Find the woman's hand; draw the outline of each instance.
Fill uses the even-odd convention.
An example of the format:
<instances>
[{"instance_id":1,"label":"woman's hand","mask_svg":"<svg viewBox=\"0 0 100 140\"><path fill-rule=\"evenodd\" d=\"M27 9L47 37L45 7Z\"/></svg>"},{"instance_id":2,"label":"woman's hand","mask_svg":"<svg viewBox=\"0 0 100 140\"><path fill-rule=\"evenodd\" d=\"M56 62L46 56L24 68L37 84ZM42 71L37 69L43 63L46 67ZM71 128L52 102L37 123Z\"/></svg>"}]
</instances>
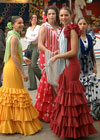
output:
<instances>
[{"instance_id":1,"label":"woman's hand","mask_svg":"<svg viewBox=\"0 0 100 140\"><path fill-rule=\"evenodd\" d=\"M25 64L27 65L31 65L32 63L33 62L29 59L25 57L23 59Z\"/></svg>"},{"instance_id":2,"label":"woman's hand","mask_svg":"<svg viewBox=\"0 0 100 140\"><path fill-rule=\"evenodd\" d=\"M25 73L23 76L24 82L27 82L28 81L28 77Z\"/></svg>"},{"instance_id":3,"label":"woman's hand","mask_svg":"<svg viewBox=\"0 0 100 140\"><path fill-rule=\"evenodd\" d=\"M52 56L54 56L60 53L60 50L56 50L55 52L52 52Z\"/></svg>"},{"instance_id":4,"label":"woman's hand","mask_svg":"<svg viewBox=\"0 0 100 140\"><path fill-rule=\"evenodd\" d=\"M96 63L93 68L93 71L96 75L97 73L97 68Z\"/></svg>"},{"instance_id":5,"label":"woman's hand","mask_svg":"<svg viewBox=\"0 0 100 140\"><path fill-rule=\"evenodd\" d=\"M56 55L54 56L50 59L50 60L52 64L56 61L57 57Z\"/></svg>"}]
</instances>

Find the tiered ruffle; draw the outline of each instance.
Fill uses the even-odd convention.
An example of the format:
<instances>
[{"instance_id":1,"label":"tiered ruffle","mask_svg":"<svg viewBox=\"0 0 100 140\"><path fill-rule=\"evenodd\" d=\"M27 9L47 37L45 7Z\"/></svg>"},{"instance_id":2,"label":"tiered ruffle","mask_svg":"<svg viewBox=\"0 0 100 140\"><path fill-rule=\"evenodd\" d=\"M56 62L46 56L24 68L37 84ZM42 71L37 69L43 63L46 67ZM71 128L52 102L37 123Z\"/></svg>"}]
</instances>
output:
<instances>
[{"instance_id":1,"label":"tiered ruffle","mask_svg":"<svg viewBox=\"0 0 100 140\"><path fill-rule=\"evenodd\" d=\"M19 133L26 135L30 135L35 133L39 131L42 127L41 123L37 118L39 113L38 112L32 104L32 101L29 95L27 90L26 89L22 89L6 88L2 86L0 89L0 133L4 133L8 134Z\"/></svg>"},{"instance_id":2,"label":"tiered ruffle","mask_svg":"<svg viewBox=\"0 0 100 140\"><path fill-rule=\"evenodd\" d=\"M53 110L53 112L51 116L51 120L50 125L51 129L54 133L57 136L61 138L69 137L70 138L76 138L74 139L81 137L88 136L88 135L97 133L96 129L92 126L93 120L89 113L90 111L90 110L87 104L87 100L85 96L84 97L84 92L85 92L84 88L80 82L81 81L72 81L68 83L66 86L64 79L60 77L59 80L58 94L55 100L55 106ZM67 89L67 85L69 84L69 86ZM65 83L65 87L64 86Z\"/></svg>"},{"instance_id":3,"label":"tiered ruffle","mask_svg":"<svg viewBox=\"0 0 100 140\"><path fill-rule=\"evenodd\" d=\"M100 99L100 95L99 91L100 93L99 82L100 82L95 73L91 74L90 74L86 76L81 77L80 82L81 80L81 83L85 86L86 90L85 95L88 100L89 103L96 101Z\"/></svg>"},{"instance_id":4,"label":"tiered ruffle","mask_svg":"<svg viewBox=\"0 0 100 140\"><path fill-rule=\"evenodd\" d=\"M40 120L44 120L46 122L50 122L50 117L52 109L54 106L54 101L55 95L53 95L54 92L51 85L47 82L46 73L44 73L41 78L39 85L38 92L37 91L36 101L37 99L35 106L36 108L39 112L39 118Z\"/></svg>"}]
</instances>

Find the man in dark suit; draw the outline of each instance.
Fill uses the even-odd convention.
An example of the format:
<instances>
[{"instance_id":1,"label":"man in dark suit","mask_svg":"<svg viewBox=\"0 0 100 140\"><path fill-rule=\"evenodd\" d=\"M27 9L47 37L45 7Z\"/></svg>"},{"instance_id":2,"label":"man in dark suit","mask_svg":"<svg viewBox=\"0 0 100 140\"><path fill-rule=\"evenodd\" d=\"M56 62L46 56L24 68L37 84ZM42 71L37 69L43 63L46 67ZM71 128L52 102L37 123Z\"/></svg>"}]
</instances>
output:
<instances>
[{"instance_id":1,"label":"man in dark suit","mask_svg":"<svg viewBox=\"0 0 100 140\"><path fill-rule=\"evenodd\" d=\"M4 64L3 62L5 50L5 27L6 25L4 20L3 17L0 17L0 87L2 85L1 78Z\"/></svg>"}]
</instances>

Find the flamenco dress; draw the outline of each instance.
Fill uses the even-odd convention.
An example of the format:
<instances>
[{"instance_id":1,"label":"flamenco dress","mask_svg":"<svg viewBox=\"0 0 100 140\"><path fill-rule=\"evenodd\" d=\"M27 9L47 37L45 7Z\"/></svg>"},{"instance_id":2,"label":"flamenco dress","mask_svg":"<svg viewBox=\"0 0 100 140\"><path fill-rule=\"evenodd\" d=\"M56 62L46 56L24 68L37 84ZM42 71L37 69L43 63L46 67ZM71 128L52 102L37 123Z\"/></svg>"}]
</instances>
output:
<instances>
[{"instance_id":1,"label":"flamenco dress","mask_svg":"<svg viewBox=\"0 0 100 140\"><path fill-rule=\"evenodd\" d=\"M92 104L96 102L94 101L96 101L100 100L100 90L99 86L100 82L98 78L94 72L93 74L93 68L94 66L92 58L93 56L91 55L93 51L93 41L90 35L88 34L86 34L86 36L87 38L85 42L80 38L80 44L81 50L79 60L80 60L81 68L80 80L83 85L84 86L86 90L85 95L88 100L88 102L91 106L91 110L92 108Z\"/></svg>"},{"instance_id":2,"label":"flamenco dress","mask_svg":"<svg viewBox=\"0 0 100 140\"><path fill-rule=\"evenodd\" d=\"M20 64L21 66L22 56L22 48L19 40L20 36L18 32L12 30L8 32L6 43L6 48L4 60L5 60L5 65L3 71L3 85L0 89L0 133L11 134L18 133L26 135L29 135L34 134L40 130L41 130L42 126L40 120L38 120L38 116L39 114L35 107L32 104L32 100L28 92L24 87L23 83L22 78L13 61L10 54L10 40L12 36L16 35L16 36L18 39L18 48L17 57Z\"/></svg>"},{"instance_id":3,"label":"flamenco dress","mask_svg":"<svg viewBox=\"0 0 100 140\"><path fill-rule=\"evenodd\" d=\"M42 73L42 76L40 80L39 86L37 92L36 98L36 102L35 106L36 108L39 112L39 119L42 120L46 122L50 122L50 117L52 109L54 106L54 101L53 103L55 96L55 91L54 91L52 86L48 83L46 74L45 69L45 53L40 50L39 57L39 62ZM51 51L52 52L56 50L58 50L58 38L60 33L60 29L58 28L56 32L53 27L48 23L47 22L42 25L43 26L45 26L46 30L46 37L44 45L46 48L47 49Z\"/></svg>"},{"instance_id":4,"label":"flamenco dress","mask_svg":"<svg viewBox=\"0 0 100 140\"><path fill-rule=\"evenodd\" d=\"M65 62L65 68L58 78L58 84L59 84L57 89L58 93L55 99L55 105L52 112L51 116L50 127L54 134L59 137L62 138L72 138L76 139L80 137L83 137L88 136L88 135L97 133L97 132L92 123L93 123L93 120L89 113L90 111L90 109L87 104L87 100L84 94L85 90L79 79L80 73L80 64L76 55L73 58L67 59L68 63ZM68 44L67 48L67 52L71 50L71 46L70 35L71 30L76 30L78 37L80 33L78 25L74 23L75 24L70 24L67 26L65 28L61 33L60 35L65 38L67 38L68 43L64 45L66 45Z\"/></svg>"}]
</instances>

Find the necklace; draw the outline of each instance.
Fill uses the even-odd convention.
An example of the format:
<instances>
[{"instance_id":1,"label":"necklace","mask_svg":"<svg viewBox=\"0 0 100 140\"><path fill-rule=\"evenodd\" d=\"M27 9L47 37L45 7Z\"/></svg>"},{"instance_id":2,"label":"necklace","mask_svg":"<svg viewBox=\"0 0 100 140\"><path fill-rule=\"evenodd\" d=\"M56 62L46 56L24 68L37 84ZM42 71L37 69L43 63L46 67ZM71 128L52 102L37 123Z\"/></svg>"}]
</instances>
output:
<instances>
[{"instance_id":1,"label":"necklace","mask_svg":"<svg viewBox=\"0 0 100 140\"><path fill-rule=\"evenodd\" d=\"M82 41L84 45L86 51L88 47L88 42L87 38L84 40L82 40Z\"/></svg>"}]
</instances>

